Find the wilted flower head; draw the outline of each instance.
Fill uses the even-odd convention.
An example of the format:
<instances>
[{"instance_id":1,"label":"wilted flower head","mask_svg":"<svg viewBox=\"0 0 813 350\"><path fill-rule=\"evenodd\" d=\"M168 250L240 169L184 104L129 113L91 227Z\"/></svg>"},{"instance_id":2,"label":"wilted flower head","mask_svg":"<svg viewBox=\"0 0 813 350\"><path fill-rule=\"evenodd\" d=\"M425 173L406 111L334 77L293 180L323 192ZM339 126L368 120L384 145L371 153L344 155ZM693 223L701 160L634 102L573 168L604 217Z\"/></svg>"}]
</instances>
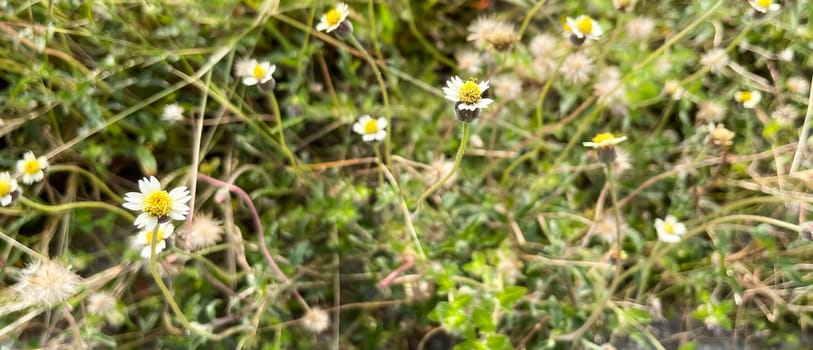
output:
<instances>
[{"instance_id":1,"label":"wilted flower head","mask_svg":"<svg viewBox=\"0 0 813 350\"><path fill-rule=\"evenodd\" d=\"M617 10L621 11L625 11L631 7L632 5L632 0L613 0L613 5Z\"/></svg>"},{"instance_id":2,"label":"wilted flower head","mask_svg":"<svg viewBox=\"0 0 813 350\"><path fill-rule=\"evenodd\" d=\"M154 228L158 225L159 221L164 222L171 220L184 220L190 209L186 204L191 198L190 194L185 185L178 187L169 192L161 189L161 184L153 175L148 178L142 178L138 183L140 192L129 192L125 194L125 202L123 206L128 209L141 212L136 219L134 223L135 226L149 230Z\"/></svg>"},{"instance_id":3,"label":"wilted flower head","mask_svg":"<svg viewBox=\"0 0 813 350\"><path fill-rule=\"evenodd\" d=\"M185 248L191 251L195 251L201 249L209 247L219 242L223 233L223 228L220 220L214 219L211 213L196 212L192 222L183 233L183 240Z\"/></svg>"},{"instance_id":4,"label":"wilted flower head","mask_svg":"<svg viewBox=\"0 0 813 350\"><path fill-rule=\"evenodd\" d=\"M45 305L49 307L62 303L79 291L80 278L68 268L57 262L49 260L31 262L27 267L20 271L19 281L15 286L18 299L25 305Z\"/></svg>"},{"instance_id":5,"label":"wilted flower head","mask_svg":"<svg viewBox=\"0 0 813 350\"><path fill-rule=\"evenodd\" d=\"M737 102L741 102L744 108L752 109L760 102L762 95L760 91L756 90L747 90L741 91L736 92L734 97Z\"/></svg>"},{"instance_id":6,"label":"wilted flower head","mask_svg":"<svg viewBox=\"0 0 813 350\"><path fill-rule=\"evenodd\" d=\"M86 300L87 306L88 311L93 314L98 315L104 316L111 312L115 310L116 306L116 298L111 293L104 291L91 293Z\"/></svg>"},{"instance_id":7,"label":"wilted flower head","mask_svg":"<svg viewBox=\"0 0 813 350\"><path fill-rule=\"evenodd\" d=\"M712 121L716 122L722 120L726 112L725 106L719 104L713 101L705 101L699 105L699 109L696 115L696 119L702 121Z\"/></svg>"},{"instance_id":8,"label":"wilted flower head","mask_svg":"<svg viewBox=\"0 0 813 350\"><path fill-rule=\"evenodd\" d=\"M635 17L630 20L626 25L626 34L630 39L635 40L648 40L654 31L656 22L652 18L646 17Z\"/></svg>"},{"instance_id":9,"label":"wilted flower head","mask_svg":"<svg viewBox=\"0 0 813 350\"><path fill-rule=\"evenodd\" d=\"M773 0L749 0L749 4L757 11L760 13L766 13L769 11L778 11L781 7L779 3L778 3Z\"/></svg>"},{"instance_id":10,"label":"wilted flower head","mask_svg":"<svg viewBox=\"0 0 813 350\"><path fill-rule=\"evenodd\" d=\"M670 80L665 83L664 88L664 93L669 96L674 100L678 100L682 99L686 91L683 87L681 87L679 82L675 80Z\"/></svg>"},{"instance_id":11,"label":"wilted flower head","mask_svg":"<svg viewBox=\"0 0 813 350\"><path fill-rule=\"evenodd\" d=\"M340 1L335 8L331 9L322 16L316 28L317 30L329 33L335 30L337 35L341 37L352 33L353 30L352 23L346 20L350 13L348 5Z\"/></svg>"},{"instance_id":12,"label":"wilted flower head","mask_svg":"<svg viewBox=\"0 0 813 350\"><path fill-rule=\"evenodd\" d=\"M732 131L725 128L723 124L716 124L716 128L712 123L708 127L711 141L715 146L725 147L729 146L733 144L732 140L733 140L736 134Z\"/></svg>"},{"instance_id":13,"label":"wilted flower head","mask_svg":"<svg viewBox=\"0 0 813 350\"><path fill-rule=\"evenodd\" d=\"M522 85L520 80L516 76L508 74L504 74L494 78L491 83L494 87L495 94L502 100L511 101L520 97L522 90Z\"/></svg>"},{"instance_id":14,"label":"wilted flower head","mask_svg":"<svg viewBox=\"0 0 813 350\"><path fill-rule=\"evenodd\" d=\"M500 249L496 254L499 261L497 265L496 270L506 284L511 285L515 284L517 280L523 276L522 271L523 264L516 256L513 252L505 249Z\"/></svg>"},{"instance_id":15,"label":"wilted flower head","mask_svg":"<svg viewBox=\"0 0 813 350\"><path fill-rule=\"evenodd\" d=\"M581 15L575 18L567 17L565 21L564 28L565 34L569 36L571 40L574 44L582 44L586 39L597 40L603 33L603 31L599 24L589 16L585 15Z\"/></svg>"},{"instance_id":16,"label":"wilted flower head","mask_svg":"<svg viewBox=\"0 0 813 350\"><path fill-rule=\"evenodd\" d=\"M714 48L703 55L700 60L701 65L710 67L710 71L717 73L722 72L727 66L729 62L729 58L725 50L718 48Z\"/></svg>"},{"instance_id":17,"label":"wilted flower head","mask_svg":"<svg viewBox=\"0 0 813 350\"><path fill-rule=\"evenodd\" d=\"M478 82L475 78L470 79L464 82L459 76L453 76L447 82L447 86L443 88L445 98L455 103L454 110L458 119L464 122L470 122L479 117L479 111L485 108L494 101L492 99L484 98L481 96L489 87L489 81L482 81Z\"/></svg>"},{"instance_id":18,"label":"wilted flower head","mask_svg":"<svg viewBox=\"0 0 813 350\"><path fill-rule=\"evenodd\" d=\"M560 69L565 79L572 84L578 84L587 82L594 69L593 60L581 52L575 52L566 57Z\"/></svg>"},{"instance_id":19,"label":"wilted flower head","mask_svg":"<svg viewBox=\"0 0 813 350\"><path fill-rule=\"evenodd\" d=\"M481 66L484 60L480 53L472 50L464 50L459 52L455 55L458 65L459 69L474 74L478 74L481 70Z\"/></svg>"},{"instance_id":20,"label":"wilted flower head","mask_svg":"<svg viewBox=\"0 0 813 350\"><path fill-rule=\"evenodd\" d=\"M804 95L808 94L810 87L810 82L806 78L799 76L795 76L788 79L787 84L789 91L794 94L800 95Z\"/></svg>"},{"instance_id":21,"label":"wilted flower head","mask_svg":"<svg viewBox=\"0 0 813 350\"><path fill-rule=\"evenodd\" d=\"M778 107L772 112L771 117L778 121L781 124L790 124L799 117L798 111L791 105L784 104Z\"/></svg>"},{"instance_id":22,"label":"wilted flower head","mask_svg":"<svg viewBox=\"0 0 813 350\"><path fill-rule=\"evenodd\" d=\"M545 33L543 34L539 34L532 38L528 46L528 48L532 55L536 57L545 56L549 57L556 56L559 50L558 46L558 42L557 38L549 34Z\"/></svg>"},{"instance_id":23,"label":"wilted flower head","mask_svg":"<svg viewBox=\"0 0 813 350\"><path fill-rule=\"evenodd\" d=\"M23 159L17 161L16 165L17 175L22 177L22 182L27 185L40 181L44 179L44 171L49 165L47 158L44 156L36 157L32 151L28 151L24 155Z\"/></svg>"},{"instance_id":24,"label":"wilted flower head","mask_svg":"<svg viewBox=\"0 0 813 350\"><path fill-rule=\"evenodd\" d=\"M600 98L600 102L604 104L626 104L626 89L620 79L620 71L615 67L608 67L601 72L594 87L594 94Z\"/></svg>"},{"instance_id":25,"label":"wilted flower head","mask_svg":"<svg viewBox=\"0 0 813 350\"><path fill-rule=\"evenodd\" d=\"M387 120L382 117L375 119L368 115L362 115L359 119L353 126L353 131L362 136L364 142L381 141L386 137L387 133L385 129L387 126Z\"/></svg>"},{"instance_id":26,"label":"wilted flower head","mask_svg":"<svg viewBox=\"0 0 813 350\"><path fill-rule=\"evenodd\" d=\"M480 17L473 22L468 28L469 33L467 36L467 41L473 41L477 47L482 48L489 46L501 51L506 50L519 40L514 30L514 26L505 22L489 17Z\"/></svg>"},{"instance_id":27,"label":"wilted flower head","mask_svg":"<svg viewBox=\"0 0 813 350\"><path fill-rule=\"evenodd\" d=\"M311 308L305 315L301 320L303 326L310 331L317 334L322 332L328 328L330 324L330 317L327 311L317 308Z\"/></svg>"},{"instance_id":28,"label":"wilted flower head","mask_svg":"<svg viewBox=\"0 0 813 350\"><path fill-rule=\"evenodd\" d=\"M680 241L682 236L687 232L685 224L678 222L674 216L669 215L664 219L657 218L654 225L656 229L659 239L660 240L667 243L675 243Z\"/></svg>"},{"instance_id":29,"label":"wilted flower head","mask_svg":"<svg viewBox=\"0 0 813 350\"><path fill-rule=\"evenodd\" d=\"M9 172L0 172L0 205L4 206L4 207L9 205L17 194L16 192L19 190L18 185L16 179L12 178Z\"/></svg>"},{"instance_id":30,"label":"wilted flower head","mask_svg":"<svg viewBox=\"0 0 813 350\"><path fill-rule=\"evenodd\" d=\"M165 106L162 113L162 119L167 122L172 123L177 122L183 120L184 116L184 109L177 104L173 103Z\"/></svg>"}]
</instances>

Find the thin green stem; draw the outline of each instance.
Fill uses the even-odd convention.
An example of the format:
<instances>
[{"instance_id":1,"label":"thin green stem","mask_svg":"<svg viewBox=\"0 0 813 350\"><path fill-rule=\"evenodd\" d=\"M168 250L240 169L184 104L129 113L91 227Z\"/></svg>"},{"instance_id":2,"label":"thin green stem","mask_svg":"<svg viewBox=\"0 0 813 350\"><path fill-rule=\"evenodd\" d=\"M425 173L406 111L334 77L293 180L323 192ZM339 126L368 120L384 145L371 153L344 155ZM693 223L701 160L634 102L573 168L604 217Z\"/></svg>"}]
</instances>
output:
<instances>
[{"instance_id":1,"label":"thin green stem","mask_svg":"<svg viewBox=\"0 0 813 350\"><path fill-rule=\"evenodd\" d=\"M412 221L412 217L407 206L405 197L393 174L389 170L386 165L379 161L378 163L387 178L396 189L400 198L399 203L407 228L416 250L418 253L422 261L427 259L423 249Z\"/></svg>"},{"instance_id":2,"label":"thin green stem","mask_svg":"<svg viewBox=\"0 0 813 350\"><path fill-rule=\"evenodd\" d=\"M354 47L360 51L368 62L372 69L380 86L381 93L385 111L385 117L387 121L387 125L392 129L392 121L389 102L389 97L387 87L377 63L374 59L355 37L351 32L348 39ZM392 132L388 132L385 141L385 161L389 167L391 155L391 138Z\"/></svg>"},{"instance_id":3,"label":"thin green stem","mask_svg":"<svg viewBox=\"0 0 813 350\"><path fill-rule=\"evenodd\" d=\"M89 171L85 169L75 165L67 164L56 164L48 167L48 173L65 172L75 172L85 176L93 182L100 190L119 203L123 202L122 198L116 193L112 191L106 183Z\"/></svg>"},{"instance_id":4,"label":"thin green stem","mask_svg":"<svg viewBox=\"0 0 813 350\"><path fill-rule=\"evenodd\" d=\"M296 167L298 163L296 158L287 145L284 134L284 130L280 110L279 105L274 92L271 90L269 94L273 110L273 113L276 119L278 126L277 130L278 132L279 141L281 148L288 158L292 168Z\"/></svg>"},{"instance_id":5,"label":"thin green stem","mask_svg":"<svg viewBox=\"0 0 813 350\"><path fill-rule=\"evenodd\" d=\"M454 175L458 168L465 152L469 137L469 130L470 126L469 123L463 123L463 127L461 141L460 145L458 149L452 169L442 178L421 194L416 204L416 211L420 209L422 203L434 192L444 184Z\"/></svg>"},{"instance_id":6,"label":"thin green stem","mask_svg":"<svg viewBox=\"0 0 813 350\"><path fill-rule=\"evenodd\" d=\"M519 30L517 34L518 42L522 37L527 29L533 16L539 11L546 1L547 0L541 0L536 3L532 9L528 12L524 18Z\"/></svg>"},{"instance_id":7,"label":"thin green stem","mask_svg":"<svg viewBox=\"0 0 813 350\"><path fill-rule=\"evenodd\" d=\"M566 56L560 58L558 63L551 75L547 80L541 91L537 100L536 113L537 125L540 131L542 130L543 122L543 105L546 98L547 94L553 83L562 66ZM543 0L541 3L545 2Z\"/></svg>"},{"instance_id":8,"label":"thin green stem","mask_svg":"<svg viewBox=\"0 0 813 350\"><path fill-rule=\"evenodd\" d=\"M13 238L5 234L4 232L0 231L0 239L3 239L11 245L16 247L26 253L34 257L43 261L49 260L48 258L41 254L24 245Z\"/></svg>"},{"instance_id":9,"label":"thin green stem","mask_svg":"<svg viewBox=\"0 0 813 350\"><path fill-rule=\"evenodd\" d=\"M92 201L87 201L67 203L58 205L48 205L35 202L25 197L21 196L19 199L20 203L35 210L48 214L56 214L71 210L84 208L101 209L112 211L129 221L133 221L136 219L132 214L121 208L104 202Z\"/></svg>"}]
</instances>

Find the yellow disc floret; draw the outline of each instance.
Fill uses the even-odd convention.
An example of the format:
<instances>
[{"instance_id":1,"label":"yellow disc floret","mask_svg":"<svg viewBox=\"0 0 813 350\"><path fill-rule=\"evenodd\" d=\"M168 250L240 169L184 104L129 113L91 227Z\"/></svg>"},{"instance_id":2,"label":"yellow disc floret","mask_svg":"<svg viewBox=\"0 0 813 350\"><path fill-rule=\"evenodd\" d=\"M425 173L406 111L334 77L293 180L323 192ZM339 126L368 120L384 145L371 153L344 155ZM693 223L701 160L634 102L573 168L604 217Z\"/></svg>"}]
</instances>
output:
<instances>
[{"instance_id":1,"label":"yellow disc floret","mask_svg":"<svg viewBox=\"0 0 813 350\"><path fill-rule=\"evenodd\" d=\"M582 33L586 35L592 33L593 21L589 16L584 16L578 21L577 26L578 30Z\"/></svg>"},{"instance_id":2,"label":"yellow disc floret","mask_svg":"<svg viewBox=\"0 0 813 350\"><path fill-rule=\"evenodd\" d=\"M365 134L373 134L378 132L379 130L377 121L375 119L371 119L364 124L364 130L363 130Z\"/></svg>"},{"instance_id":3,"label":"yellow disc floret","mask_svg":"<svg viewBox=\"0 0 813 350\"><path fill-rule=\"evenodd\" d=\"M10 193L11 189L11 184L7 181L0 181L0 197L4 197Z\"/></svg>"},{"instance_id":4,"label":"yellow disc floret","mask_svg":"<svg viewBox=\"0 0 813 350\"><path fill-rule=\"evenodd\" d=\"M144 242L145 244L150 245L152 241L153 237L153 230L148 230L150 231L147 231L145 236L146 242ZM161 242L164 238L164 232L159 229L157 232L156 238L156 242Z\"/></svg>"},{"instance_id":5,"label":"yellow disc floret","mask_svg":"<svg viewBox=\"0 0 813 350\"><path fill-rule=\"evenodd\" d=\"M593 143L600 144L606 143L606 142L615 138L615 136L611 133L600 133L595 136L592 140Z\"/></svg>"},{"instance_id":6,"label":"yellow disc floret","mask_svg":"<svg viewBox=\"0 0 813 350\"><path fill-rule=\"evenodd\" d=\"M40 171L41 169L39 162L35 159L31 159L26 161L23 167L26 174L34 174Z\"/></svg>"},{"instance_id":7,"label":"yellow disc floret","mask_svg":"<svg viewBox=\"0 0 813 350\"><path fill-rule=\"evenodd\" d=\"M674 225L673 223L666 221L668 222L665 222L663 227L666 232L670 234L674 234L675 230Z\"/></svg>"},{"instance_id":8,"label":"yellow disc floret","mask_svg":"<svg viewBox=\"0 0 813 350\"><path fill-rule=\"evenodd\" d=\"M325 14L327 21L328 24L332 26L336 24L341 20L341 16L340 12L335 9L332 9Z\"/></svg>"},{"instance_id":9,"label":"yellow disc floret","mask_svg":"<svg viewBox=\"0 0 813 350\"><path fill-rule=\"evenodd\" d=\"M767 9L768 8L773 4L773 1L771 0L756 0L756 5L759 7Z\"/></svg>"},{"instance_id":10,"label":"yellow disc floret","mask_svg":"<svg viewBox=\"0 0 813 350\"><path fill-rule=\"evenodd\" d=\"M260 65L258 64L254 66L252 73L255 79L259 80L266 76L266 70Z\"/></svg>"},{"instance_id":11,"label":"yellow disc floret","mask_svg":"<svg viewBox=\"0 0 813 350\"><path fill-rule=\"evenodd\" d=\"M743 102L747 102L751 100L752 100L752 93L749 91L743 91L742 93L741 91L739 96L741 101Z\"/></svg>"},{"instance_id":12,"label":"yellow disc floret","mask_svg":"<svg viewBox=\"0 0 813 350\"><path fill-rule=\"evenodd\" d=\"M147 196L143 204L143 211L153 217L160 218L168 216L172 209L172 199L166 191L156 191Z\"/></svg>"},{"instance_id":13,"label":"yellow disc floret","mask_svg":"<svg viewBox=\"0 0 813 350\"><path fill-rule=\"evenodd\" d=\"M479 85L473 80L469 80L460 88L458 96L459 100L464 103L469 104L474 104L481 99L481 91Z\"/></svg>"}]
</instances>

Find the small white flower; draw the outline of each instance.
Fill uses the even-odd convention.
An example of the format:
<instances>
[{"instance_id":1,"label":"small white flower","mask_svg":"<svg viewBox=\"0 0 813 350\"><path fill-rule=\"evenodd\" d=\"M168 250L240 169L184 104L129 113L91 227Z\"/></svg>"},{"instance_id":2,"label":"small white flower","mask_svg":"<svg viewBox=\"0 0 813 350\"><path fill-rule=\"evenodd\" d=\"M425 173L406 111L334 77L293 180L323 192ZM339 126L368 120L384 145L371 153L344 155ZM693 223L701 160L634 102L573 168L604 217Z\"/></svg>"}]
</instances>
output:
<instances>
[{"instance_id":1,"label":"small white flower","mask_svg":"<svg viewBox=\"0 0 813 350\"><path fill-rule=\"evenodd\" d=\"M597 40L603 33L603 31L599 24L589 16L585 15L581 15L574 19L569 17L567 17L564 27L566 35L567 34L573 35L580 39L585 38L592 40Z\"/></svg>"},{"instance_id":2,"label":"small white flower","mask_svg":"<svg viewBox=\"0 0 813 350\"><path fill-rule=\"evenodd\" d=\"M619 136L617 137L611 133L600 133L595 136L590 142L583 142L583 146L592 148L597 149L609 147L616 145L622 142L627 140L627 136Z\"/></svg>"},{"instance_id":3,"label":"small white flower","mask_svg":"<svg viewBox=\"0 0 813 350\"><path fill-rule=\"evenodd\" d=\"M183 107L182 107L177 104L173 103L165 106L163 110L162 117L163 120L172 123L177 122L183 120L184 116L184 111Z\"/></svg>"},{"instance_id":4,"label":"small white flower","mask_svg":"<svg viewBox=\"0 0 813 350\"><path fill-rule=\"evenodd\" d=\"M319 308L311 308L305 315L301 320L303 326L310 331L317 334L322 332L328 328L330 324L330 315L325 311Z\"/></svg>"},{"instance_id":5,"label":"small white flower","mask_svg":"<svg viewBox=\"0 0 813 350\"><path fill-rule=\"evenodd\" d=\"M244 85L249 86L260 84L264 84L273 78L272 74L276 71L276 66L272 65L268 62L264 62L260 63L253 61L253 65L249 74L243 77L242 81Z\"/></svg>"},{"instance_id":6,"label":"small white flower","mask_svg":"<svg viewBox=\"0 0 813 350\"><path fill-rule=\"evenodd\" d=\"M776 3L772 0L749 0L749 4L757 11L761 13L766 13L769 11L777 11L781 8L780 4Z\"/></svg>"},{"instance_id":7,"label":"small white flower","mask_svg":"<svg viewBox=\"0 0 813 350\"><path fill-rule=\"evenodd\" d=\"M753 109L760 101L762 97L761 91L753 90L749 90L745 91L740 91L736 93L734 97L737 102L741 102L744 108Z\"/></svg>"},{"instance_id":8,"label":"small white flower","mask_svg":"<svg viewBox=\"0 0 813 350\"><path fill-rule=\"evenodd\" d=\"M678 222L676 218L672 215L668 215L664 220L657 218L654 225L656 229L659 239L660 240L667 243L675 243L680 241L682 236L687 232L685 224Z\"/></svg>"},{"instance_id":9,"label":"small white flower","mask_svg":"<svg viewBox=\"0 0 813 350\"><path fill-rule=\"evenodd\" d=\"M25 305L39 305L43 304L50 307L62 303L79 291L80 278L66 267L57 262L48 260L34 262L30 264L20 272L19 281L14 288L16 290L18 299Z\"/></svg>"},{"instance_id":10,"label":"small white flower","mask_svg":"<svg viewBox=\"0 0 813 350\"><path fill-rule=\"evenodd\" d=\"M723 72L727 66L729 62L729 58L725 50L720 48L716 48L709 51L702 56L700 60L701 65L710 67L710 71L716 73Z\"/></svg>"},{"instance_id":11,"label":"small white flower","mask_svg":"<svg viewBox=\"0 0 813 350\"><path fill-rule=\"evenodd\" d=\"M145 229L141 231L136 235L133 244L140 249L140 255L144 258L150 258L151 254L151 246L154 233L155 235L156 244L155 251L158 254L166 248L166 244L165 240L173 235L175 229L173 224L166 222L167 223L162 223L157 226L157 231L155 228L151 229Z\"/></svg>"},{"instance_id":12,"label":"small white flower","mask_svg":"<svg viewBox=\"0 0 813 350\"><path fill-rule=\"evenodd\" d=\"M336 8L331 9L322 16L320 21L317 25L316 29L319 31L325 31L326 33L330 33L340 26L340 24L346 20L350 13L348 5L342 2L337 4Z\"/></svg>"},{"instance_id":13,"label":"small white flower","mask_svg":"<svg viewBox=\"0 0 813 350\"><path fill-rule=\"evenodd\" d=\"M16 179L12 178L9 172L2 172L0 175L0 205L5 206L9 205L13 199L13 195L18 189L18 185Z\"/></svg>"},{"instance_id":14,"label":"small white flower","mask_svg":"<svg viewBox=\"0 0 813 350\"><path fill-rule=\"evenodd\" d=\"M168 219L179 220L184 220L190 209L186 204L191 198L190 193L185 186L176 187L169 192L162 190L160 182L153 176L142 178L138 183L140 192L129 192L125 194L125 202L123 206L128 209L141 212L135 220L134 225L141 229L151 230L157 226L159 221L164 221Z\"/></svg>"},{"instance_id":15,"label":"small white flower","mask_svg":"<svg viewBox=\"0 0 813 350\"><path fill-rule=\"evenodd\" d=\"M375 119L368 115L362 115L359 119L353 126L353 131L361 135L364 142L380 141L384 139L387 134L385 129L387 126L387 120L382 117Z\"/></svg>"},{"instance_id":16,"label":"small white flower","mask_svg":"<svg viewBox=\"0 0 813 350\"><path fill-rule=\"evenodd\" d=\"M17 176L22 176L22 182L27 185L43 180L44 176L43 170L47 168L49 165L47 158L43 156L36 157L32 151L28 151L24 156L22 160L18 160L16 164Z\"/></svg>"},{"instance_id":17,"label":"small white flower","mask_svg":"<svg viewBox=\"0 0 813 350\"><path fill-rule=\"evenodd\" d=\"M198 212L195 215L191 225L183 232L183 236L185 247L191 251L202 249L213 245L220 241L223 231L221 221L214 219L211 213L204 213Z\"/></svg>"},{"instance_id":18,"label":"small white flower","mask_svg":"<svg viewBox=\"0 0 813 350\"><path fill-rule=\"evenodd\" d=\"M560 69L565 79L572 84L579 84L587 82L590 78L590 76L594 70L593 60L581 52L576 52L566 57Z\"/></svg>"},{"instance_id":19,"label":"small white flower","mask_svg":"<svg viewBox=\"0 0 813 350\"><path fill-rule=\"evenodd\" d=\"M493 99L482 98L482 93L486 91L489 87L489 81L482 81L478 83L476 79L470 79L465 82L458 76L454 76L447 81L447 86L442 89L445 94L445 98L449 100L457 103L457 109L462 110L476 111L478 109L483 109L493 102Z\"/></svg>"}]
</instances>

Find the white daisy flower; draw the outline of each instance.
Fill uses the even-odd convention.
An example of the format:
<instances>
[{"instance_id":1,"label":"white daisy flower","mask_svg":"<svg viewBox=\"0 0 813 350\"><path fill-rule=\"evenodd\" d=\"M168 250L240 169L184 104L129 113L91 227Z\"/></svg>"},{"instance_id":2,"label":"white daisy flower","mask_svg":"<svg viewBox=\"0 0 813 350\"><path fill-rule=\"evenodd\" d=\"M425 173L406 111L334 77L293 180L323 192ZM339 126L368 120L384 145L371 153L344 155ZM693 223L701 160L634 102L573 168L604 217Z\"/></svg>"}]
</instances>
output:
<instances>
[{"instance_id":1,"label":"white daisy flower","mask_svg":"<svg viewBox=\"0 0 813 350\"><path fill-rule=\"evenodd\" d=\"M477 82L475 78L470 79L464 83L460 77L454 76L447 81L447 87L442 88L445 94L445 98L454 102L458 102L457 108L461 110L468 110L473 111L486 108L494 100L486 98L482 98L482 93L489 88L489 81Z\"/></svg>"},{"instance_id":2,"label":"white daisy flower","mask_svg":"<svg viewBox=\"0 0 813 350\"><path fill-rule=\"evenodd\" d=\"M603 33L603 31L599 24L589 16L585 15L581 15L574 19L569 17L567 17L564 27L566 35L567 34L573 35L579 39L584 39L597 40Z\"/></svg>"},{"instance_id":3,"label":"white daisy flower","mask_svg":"<svg viewBox=\"0 0 813 350\"><path fill-rule=\"evenodd\" d=\"M659 239L660 240L667 243L676 243L680 241L682 236L687 232L685 224L678 222L674 216L669 215L663 220L658 217L655 221L655 226Z\"/></svg>"},{"instance_id":4,"label":"white daisy flower","mask_svg":"<svg viewBox=\"0 0 813 350\"><path fill-rule=\"evenodd\" d=\"M627 140L627 136L620 136L616 137L611 133L600 133L595 136L590 142L583 142L583 146L592 148L597 149L605 148L613 146Z\"/></svg>"},{"instance_id":5,"label":"white daisy flower","mask_svg":"<svg viewBox=\"0 0 813 350\"><path fill-rule=\"evenodd\" d=\"M155 238L156 242L155 252L159 253L166 248L166 244L165 240L173 235L175 229L173 224L169 222L165 222L158 225L157 231L155 228L142 230L135 236L134 243L135 246L141 248L140 255L144 258L150 258L151 252L151 244L153 238L153 234L156 234Z\"/></svg>"},{"instance_id":6,"label":"white daisy flower","mask_svg":"<svg viewBox=\"0 0 813 350\"><path fill-rule=\"evenodd\" d=\"M350 11L348 5L342 2L339 2L336 7L330 10L324 14L321 18L320 23L317 24L316 29L319 31L324 31L328 33L332 32L340 26L342 22L344 22L349 15Z\"/></svg>"},{"instance_id":7,"label":"white daisy flower","mask_svg":"<svg viewBox=\"0 0 813 350\"><path fill-rule=\"evenodd\" d=\"M190 194L185 185L177 187L171 191L167 192L161 189L161 184L153 175L148 178L142 178L138 183L140 192L130 192L125 195L123 206L128 209L141 212L135 220L134 225L143 229L150 230L156 227L160 221L167 221L168 219L179 220L184 220L190 209L186 204L191 198Z\"/></svg>"},{"instance_id":8,"label":"white daisy flower","mask_svg":"<svg viewBox=\"0 0 813 350\"><path fill-rule=\"evenodd\" d=\"M183 120L184 116L184 111L183 107L182 107L177 104L173 103L165 106L162 113L162 119L167 122L172 123L177 122Z\"/></svg>"},{"instance_id":9,"label":"white daisy flower","mask_svg":"<svg viewBox=\"0 0 813 350\"><path fill-rule=\"evenodd\" d=\"M766 13L769 11L778 11L781 7L779 3L777 3L772 0L749 0L749 4L757 11L761 13Z\"/></svg>"},{"instance_id":10,"label":"white daisy flower","mask_svg":"<svg viewBox=\"0 0 813 350\"><path fill-rule=\"evenodd\" d=\"M385 118L381 117L374 119L369 115L362 115L359 119L353 126L353 131L361 135L364 142L380 141L384 139L388 133L384 130L387 126L387 121Z\"/></svg>"},{"instance_id":11,"label":"white daisy flower","mask_svg":"<svg viewBox=\"0 0 813 350\"><path fill-rule=\"evenodd\" d=\"M18 189L18 185L16 179L12 178L9 172L2 172L0 175L0 205L5 206L9 205L13 199L13 195Z\"/></svg>"},{"instance_id":12,"label":"white daisy flower","mask_svg":"<svg viewBox=\"0 0 813 350\"><path fill-rule=\"evenodd\" d=\"M734 97L737 102L741 102L745 108L752 109L759 103L762 97L761 92L754 90L749 90L745 91L740 91L736 93Z\"/></svg>"},{"instance_id":13,"label":"white daisy flower","mask_svg":"<svg viewBox=\"0 0 813 350\"><path fill-rule=\"evenodd\" d=\"M43 180L44 174L43 170L47 168L49 165L47 158L43 156L36 157L32 151L28 151L24 156L22 160L18 160L16 164L17 172L17 176L22 176L22 182L27 185Z\"/></svg>"},{"instance_id":14,"label":"white daisy flower","mask_svg":"<svg viewBox=\"0 0 813 350\"><path fill-rule=\"evenodd\" d=\"M267 62L258 63L257 61L252 61L253 65L252 66L249 74L243 77L242 81L244 85L249 86L260 84L264 84L273 79L272 74L276 71L276 66L271 64Z\"/></svg>"},{"instance_id":15,"label":"white daisy flower","mask_svg":"<svg viewBox=\"0 0 813 350\"><path fill-rule=\"evenodd\" d=\"M17 293L18 300L25 305L45 305L49 307L62 303L78 292L81 282L80 277L70 271L70 267L66 267L59 263L49 260L45 260L32 263L20 271L19 281L14 287Z\"/></svg>"}]
</instances>

